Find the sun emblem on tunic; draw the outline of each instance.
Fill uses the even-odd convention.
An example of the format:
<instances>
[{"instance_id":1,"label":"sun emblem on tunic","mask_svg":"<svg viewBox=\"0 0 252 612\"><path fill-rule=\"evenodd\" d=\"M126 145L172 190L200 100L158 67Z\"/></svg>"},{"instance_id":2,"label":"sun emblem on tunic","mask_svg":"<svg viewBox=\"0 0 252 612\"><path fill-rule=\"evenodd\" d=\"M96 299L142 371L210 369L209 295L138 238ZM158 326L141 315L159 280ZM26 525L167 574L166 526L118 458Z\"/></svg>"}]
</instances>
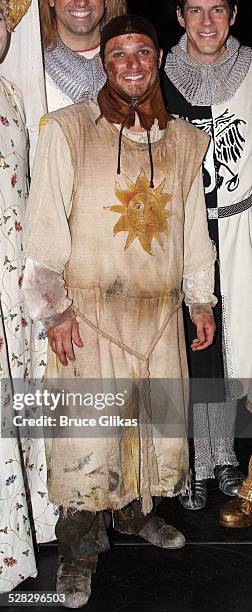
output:
<instances>
[{"instance_id":1,"label":"sun emblem on tunic","mask_svg":"<svg viewBox=\"0 0 252 612\"><path fill-rule=\"evenodd\" d=\"M124 176L127 185L127 189L123 190L116 184L115 192L116 196L121 203L105 207L105 209L114 212L122 214L114 227L113 233L115 237L120 232L125 231L129 232L124 248L124 251L128 249L135 239L138 239L143 249L152 256L152 242L154 238L164 251L169 229L167 218L175 214L165 208L167 203L172 200L172 195L167 193L163 193L165 180L155 189L151 188L143 170L141 173L134 184L128 177Z\"/></svg>"}]
</instances>

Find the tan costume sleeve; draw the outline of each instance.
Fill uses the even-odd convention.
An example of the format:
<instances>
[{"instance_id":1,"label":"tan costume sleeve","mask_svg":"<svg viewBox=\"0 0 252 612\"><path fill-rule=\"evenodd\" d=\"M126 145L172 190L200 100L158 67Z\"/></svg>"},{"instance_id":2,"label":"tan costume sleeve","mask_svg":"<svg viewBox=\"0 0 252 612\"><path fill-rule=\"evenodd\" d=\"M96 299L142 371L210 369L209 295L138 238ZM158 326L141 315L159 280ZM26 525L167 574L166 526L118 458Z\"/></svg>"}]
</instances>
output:
<instances>
[{"instance_id":1,"label":"tan costume sleeve","mask_svg":"<svg viewBox=\"0 0 252 612\"><path fill-rule=\"evenodd\" d=\"M71 156L65 136L56 122L47 120L40 136L35 160L30 193L27 209L26 238L26 250L27 264L24 276L23 286L24 296L33 319L42 319L47 328L50 323L61 322L54 318L67 310L72 302L68 299L63 277L64 268L70 256L71 248L71 239L68 222L68 218L71 210L73 183L73 171ZM72 318L71 312L67 318Z\"/></svg>"}]
</instances>

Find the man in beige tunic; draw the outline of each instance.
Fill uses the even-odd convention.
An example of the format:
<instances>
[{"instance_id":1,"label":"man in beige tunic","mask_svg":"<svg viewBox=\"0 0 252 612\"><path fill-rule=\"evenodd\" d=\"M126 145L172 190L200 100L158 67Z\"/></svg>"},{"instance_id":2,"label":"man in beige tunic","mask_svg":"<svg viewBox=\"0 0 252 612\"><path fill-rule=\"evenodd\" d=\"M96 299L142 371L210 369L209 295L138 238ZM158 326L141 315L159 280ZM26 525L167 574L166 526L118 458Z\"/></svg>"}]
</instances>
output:
<instances>
[{"instance_id":1,"label":"man in beige tunic","mask_svg":"<svg viewBox=\"0 0 252 612\"><path fill-rule=\"evenodd\" d=\"M49 497L62 508L56 531L63 559L58 572L57 591L66 595L65 606L76 607L83 605L90 595L91 572L95 569L98 553L108 549L104 510L114 510L115 527L121 532L137 534L159 547L176 548L183 546L185 541L182 534L152 513L152 496L174 496L187 488L189 480L188 449L186 431L186 404L183 381L188 377L181 306L184 294L196 327L192 350L202 350L212 343L215 328L211 309L216 301L213 295L213 267L215 256L208 234L201 171L201 164L208 145L208 137L182 120L169 116L165 110L160 90L158 70L161 58L156 32L148 21L136 16L117 17L103 28L101 38L101 57L109 79L98 95L98 102L81 103L52 113L43 119L28 208L27 265L23 287L33 318L41 318L48 329L49 345L47 379L62 379L62 388L71 379L111 379L116 386L118 379L131 379L138 388L138 399L124 406L123 417L133 413L138 417L139 427L137 437L130 426L116 436L78 439L53 439L48 458ZM142 381L152 379L173 379L180 382L176 396L171 392L171 405L175 403L180 429L171 437L156 435L150 421L142 418L148 405L148 413L152 402Z\"/></svg>"}]
</instances>

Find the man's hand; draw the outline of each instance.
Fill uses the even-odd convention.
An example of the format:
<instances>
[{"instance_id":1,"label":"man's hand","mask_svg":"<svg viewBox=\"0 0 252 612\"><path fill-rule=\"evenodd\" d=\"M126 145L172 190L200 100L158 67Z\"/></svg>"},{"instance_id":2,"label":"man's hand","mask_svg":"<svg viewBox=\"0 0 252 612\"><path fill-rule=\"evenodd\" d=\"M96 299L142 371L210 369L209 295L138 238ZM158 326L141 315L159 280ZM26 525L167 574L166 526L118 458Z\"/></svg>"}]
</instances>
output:
<instances>
[{"instance_id":1,"label":"man's hand","mask_svg":"<svg viewBox=\"0 0 252 612\"><path fill-rule=\"evenodd\" d=\"M191 349L194 351L197 351L205 349L211 345L213 341L216 328L215 322L213 316L206 314L195 314L193 317L193 323L195 324L197 333L197 338L194 339L191 345Z\"/></svg>"},{"instance_id":2,"label":"man's hand","mask_svg":"<svg viewBox=\"0 0 252 612\"><path fill-rule=\"evenodd\" d=\"M79 333L79 326L76 320L74 319L72 320L68 320L58 325L53 326L49 327L48 332L48 337L49 343L52 349L58 357L63 366L68 366L68 360L73 361L75 360L75 356L73 348L73 344L79 347L83 347L83 343Z\"/></svg>"}]
</instances>

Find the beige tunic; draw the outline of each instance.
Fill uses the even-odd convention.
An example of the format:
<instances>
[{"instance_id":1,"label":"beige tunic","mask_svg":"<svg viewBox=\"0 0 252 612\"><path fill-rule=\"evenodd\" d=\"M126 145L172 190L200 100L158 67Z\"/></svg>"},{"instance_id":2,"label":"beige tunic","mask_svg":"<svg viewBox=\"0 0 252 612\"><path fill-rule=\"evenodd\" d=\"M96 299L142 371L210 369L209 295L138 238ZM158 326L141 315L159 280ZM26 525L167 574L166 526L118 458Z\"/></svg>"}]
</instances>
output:
<instances>
[{"instance_id":1,"label":"beige tunic","mask_svg":"<svg viewBox=\"0 0 252 612\"><path fill-rule=\"evenodd\" d=\"M53 440L49 468L49 493L52 500L66 507L70 506L93 511L107 508L118 509L141 495L144 512L150 512L152 495L176 495L187 486L189 473L186 433L186 409L183 379L187 377L187 371L181 305L183 275L208 269L215 258L208 233L200 167L208 142L205 135L179 119L172 121L160 140L152 145L155 189L149 188L150 163L147 145L136 144L123 136L121 161L122 174L117 177L118 130L103 118L96 124L100 109L93 103L87 105L82 103L50 114L51 120L45 130L50 129L48 155L56 156L59 175L55 180L64 182L67 170L60 156L59 144L53 134L60 128L68 144L75 173L72 188L72 207L69 220L65 214L64 194L53 208L45 183L39 186L36 165L29 206L27 256L58 272L64 272L69 295L77 312L84 347L76 350L76 361L64 369L49 348L47 377L64 379L79 378L114 379L128 379L155 378L180 380L175 396L171 390L167 415L175 405L180 426L176 428L176 437L154 435L152 426L143 419L150 397L144 398L141 383L137 401L129 402L124 409L124 416L138 416L140 435L133 437L131 427L116 437ZM38 197L39 187L42 195Z\"/></svg>"}]
</instances>

